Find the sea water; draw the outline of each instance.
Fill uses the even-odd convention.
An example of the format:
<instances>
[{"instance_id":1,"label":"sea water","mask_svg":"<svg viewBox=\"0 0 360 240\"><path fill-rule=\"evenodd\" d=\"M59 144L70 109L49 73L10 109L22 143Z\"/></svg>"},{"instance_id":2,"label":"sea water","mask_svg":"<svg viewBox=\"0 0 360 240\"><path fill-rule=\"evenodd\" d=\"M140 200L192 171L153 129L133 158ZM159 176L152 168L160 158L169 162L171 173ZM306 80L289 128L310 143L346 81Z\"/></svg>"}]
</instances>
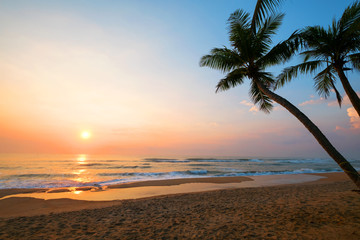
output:
<instances>
[{"instance_id":1,"label":"sea water","mask_svg":"<svg viewBox=\"0 0 360 240\"><path fill-rule=\"evenodd\" d=\"M252 158L230 157L198 157L194 158L190 157L131 157L88 155L83 154L75 155L25 155L3 154L0 157L0 188L45 188L95 186L105 186L115 184L139 181L184 178L218 177L231 176L247 176L289 174L337 172L342 171L332 159L322 158ZM348 159L357 170L360 170L360 159Z\"/></svg>"}]
</instances>

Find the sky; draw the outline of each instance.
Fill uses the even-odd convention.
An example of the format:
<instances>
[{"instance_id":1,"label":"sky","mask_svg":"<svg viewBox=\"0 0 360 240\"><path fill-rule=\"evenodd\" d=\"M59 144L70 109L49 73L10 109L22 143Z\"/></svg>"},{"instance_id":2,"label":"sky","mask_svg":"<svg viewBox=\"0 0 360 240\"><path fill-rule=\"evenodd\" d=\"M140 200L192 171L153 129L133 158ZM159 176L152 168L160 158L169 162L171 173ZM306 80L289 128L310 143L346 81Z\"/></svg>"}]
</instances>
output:
<instances>
[{"instance_id":1,"label":"sky","mask_svg":"<svg viewBox=\"0 0 360 240\"><path fill-rule=\"evenodd\" d=\"M229 46L226 20L237 8L252 12L255 5L254 0L151 0L103 0L51 1L30 0L0 0L0 153L40 153L144 155L149 156L225 156L278 157L327 157L325 152L301 124L289 113L276 104L271 114L260 113L248 97L249 82L225 92L215 93L215 85L224 75L219 71L199 67L199 59L215 47ZM314 90L312 76L301 76L276 92L298 107L317 125L345 157L360 159L360 120L346 96L341 110L336 104L333 93L328 99L321 99ZM283 24L274 38L274 42L286 39L294 30L311 25L328 26L334 17L339 17L352 0L329 0L305 1L286 0L278 10L286 14ZM360 94L359 72L352 72L347 74L354 89ZM270 69L276 76L284 67L301 60L296 57L292 62ZM344 96L344 91L338 82L337 87ZM84 138L84 131L88 132L88 137Z\"/></svg>"}]
</instances>

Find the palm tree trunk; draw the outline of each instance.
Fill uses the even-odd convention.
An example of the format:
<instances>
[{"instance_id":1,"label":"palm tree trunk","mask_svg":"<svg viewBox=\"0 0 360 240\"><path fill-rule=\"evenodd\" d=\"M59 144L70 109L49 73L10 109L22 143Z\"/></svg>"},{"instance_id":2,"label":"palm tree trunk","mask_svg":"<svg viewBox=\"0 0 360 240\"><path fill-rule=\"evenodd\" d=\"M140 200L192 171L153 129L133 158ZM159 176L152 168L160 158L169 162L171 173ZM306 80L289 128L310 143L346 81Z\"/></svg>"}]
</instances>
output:
<instances>
[{"instance_id":1,"label":"palm tree trunk","mask_svg":"<svg viewBox=\"0 0 360 240\"><path fill-rule=\"evenodd\" d=\"M341 68L335 68L338 74L344 89L352 104L355 109L360 117L360 99L357 94L353 89L350 84L344 72Z\"/></svg>"},{"instance_id":2,"label":"palm tree trunk","mask_svg":"<svg viewBox=\"0 0 360 240\"><path fill-rule=\"evenodd\" d=\"M335 148L329 141L317 126L304 114L295 106L285 99L271 91L261 82L255 79L254 80L260 90L266 95L274 101L281 105L285 108L297 118L311 133L323 148L343 170L356 185L360 190L360 175L353 167Z\"/></svg>"}]
</instances>

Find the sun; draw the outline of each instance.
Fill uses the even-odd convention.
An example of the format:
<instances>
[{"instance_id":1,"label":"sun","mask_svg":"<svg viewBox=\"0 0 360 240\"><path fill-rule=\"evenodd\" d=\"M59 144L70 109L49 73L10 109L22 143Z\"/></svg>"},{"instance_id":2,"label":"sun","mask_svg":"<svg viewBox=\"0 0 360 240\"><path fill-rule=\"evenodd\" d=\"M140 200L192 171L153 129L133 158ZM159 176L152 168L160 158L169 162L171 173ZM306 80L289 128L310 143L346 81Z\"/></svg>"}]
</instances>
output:
<instances>
[{"instance_id":1,"label":"sun","mask_svg":"<svg viewBox=\"0 0 360 240\"><path fill-rule=\"evenodd\" d=\"M81 138L85 139L89 139L91 137L91 133L88 131L82 131L81 134Z\"/></svg>"}]
</instances>

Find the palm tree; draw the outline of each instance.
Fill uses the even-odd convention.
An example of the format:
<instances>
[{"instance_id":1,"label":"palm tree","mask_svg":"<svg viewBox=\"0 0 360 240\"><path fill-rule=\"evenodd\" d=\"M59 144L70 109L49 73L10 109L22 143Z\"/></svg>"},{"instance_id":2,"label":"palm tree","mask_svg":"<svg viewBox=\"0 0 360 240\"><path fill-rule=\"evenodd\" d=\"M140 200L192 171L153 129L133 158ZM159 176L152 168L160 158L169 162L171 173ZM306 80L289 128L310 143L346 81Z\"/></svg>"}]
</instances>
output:
<instances>
[{"instance_id":1,"label":"palm tree","mask_svg":"<svg viewBox=\"0 0 360 240\"><path fill-rule=\"evenodd\" d=\"M319 95L325 98L329 96L331 90L334 89L339 104L341 107L342 97L335 86L336 78L336 73L339 78L347 95L360 117L360 99L350 84L344 72L353 69L360 70L360 2L357 1L345 9L341 17L337 22L334 18L331 26L326 29L320 26L307 27L300 31L294 36L301 45L306 50L300 54L304 56L304 62L298 65L286 68L283 71L278 77L278 82L276 87L282 86L300 73L313 73L322 67L324 67L315 77L315 88Z\"/></svg>"},{"instance_id":2,"label":"palm tree","mask_svg":"<svg viewBox=\"0 0 360 240\"><path fill-rule=\"evenodd\" d=\"M281 42L271 48L272 43L271 36L275 34L283 19L284 14L271 14L268 18L264 14L259 18L264 11L257 11L256 8L252 20L250 14L242 10L238 10L233 13L228 20L229 28L229 39L231 44L231 48L224 47L211 49L210 54L203 56L200 61L200 66L204 66L219 70L227 74L225 77L219 81L216 87L216 92L220 91L224 91L242 84L247 79L251 81L250 92L250 96L253 102L258 105L261 110L267 113L271 112L273 101L281 105L296 117L312 134L329 155L335 160L356 185L360 189L360 178L359 174L351 165L333 146L316 125L296 107L288 101L270 90L275 85L275 80L271 73L265 71L267 67L284 62L290 58L296 49L291 40L287 41Z\"/></svg>"}]
</instances>

